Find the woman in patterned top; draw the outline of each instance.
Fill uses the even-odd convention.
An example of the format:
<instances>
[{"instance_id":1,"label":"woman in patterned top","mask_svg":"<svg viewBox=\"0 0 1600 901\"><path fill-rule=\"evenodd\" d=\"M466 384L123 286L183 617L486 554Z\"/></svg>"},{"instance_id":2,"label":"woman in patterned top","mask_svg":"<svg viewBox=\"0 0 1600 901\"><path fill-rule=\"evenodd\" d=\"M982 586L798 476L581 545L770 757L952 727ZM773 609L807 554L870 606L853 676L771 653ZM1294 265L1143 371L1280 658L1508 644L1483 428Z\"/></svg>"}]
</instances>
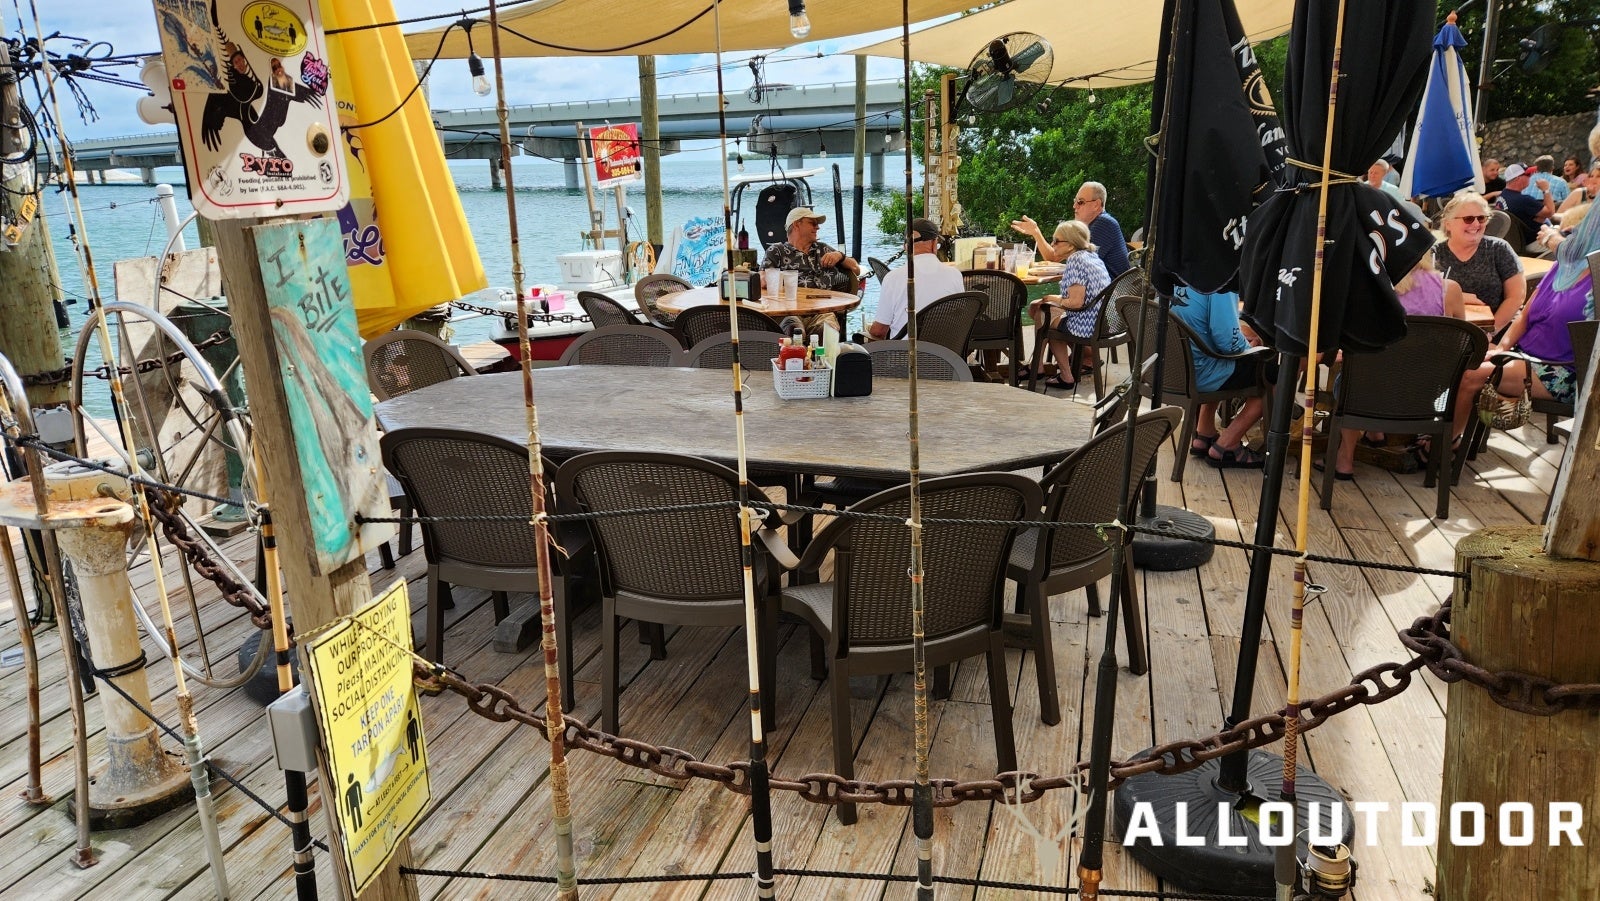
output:
<instances>
[{"instance_id":1,"label":"woman in patterned top","mask_svg":"<svg viewBox=\"0 0 1600 901\"><path fill-rule=\"evenodd\" d=\"M1072 389L1077 384L1072 377L1072 344L1053 336L1060 332L1082 339L1093 338L1099 311L1099 295L1110 284L1110 275L1091 241L1087 226L1075 219L1057 224L1051 244L1054 252L1066 254L1061 259L1065 267L1061 277L1062 294L1046 295L1031 303L1028 309L1029 315L1038 328L1049 329L1047 340L1059 367L1057 374L1043 382L1046 388Z\"/></svg>"}]
</instances>

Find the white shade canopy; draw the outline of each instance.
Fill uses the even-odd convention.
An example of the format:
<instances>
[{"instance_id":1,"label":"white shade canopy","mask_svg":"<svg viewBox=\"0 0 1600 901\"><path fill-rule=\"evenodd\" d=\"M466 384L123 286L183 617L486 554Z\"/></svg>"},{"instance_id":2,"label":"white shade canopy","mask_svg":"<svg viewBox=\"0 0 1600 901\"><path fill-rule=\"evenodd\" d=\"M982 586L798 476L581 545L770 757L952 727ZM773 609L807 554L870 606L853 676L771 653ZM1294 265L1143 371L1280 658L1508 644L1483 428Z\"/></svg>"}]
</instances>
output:
<instances>
[{"instance_id":1,"label":"white shade canopy","mask_svg":"<svg viewBox=\"0 0 1600 901\"><path fill-rule=\"evenodd\" d=\"M719 47L713 0L547 0L516 7L501 15L501 50L503 57L627 56L711 53ZM720 12L721 50L740 51L787 47L798 42L790 33L787 0L722 0ZM902 3L853 0L807 0L806 9L812 26L806 42L835 39L902 25ZM452 30L440 49L443 26L405 36L414 59L449 58L464 58L469 55L467 35L461 28ZM975 0L910 0L910 21L916 23L963 11L975 5ZM486 15L479 12L472 36L473 49L482 57L490 57L492 43Z\"/></svg>"},{"instance_id":2,"label":"white shade canopy","mask_svg":"<svg viewBox=\"0 0 1600 901\"><path fill-rule=\"evenodd\" d=\"M1146 82L1154 78L1164 0L1011 0L1000 5L911 33L911 59L963 70L990 40L1012 32L1031 32L1043 36L1054 49L1054 64L1047 81L1082 88L1088 78L1103 87ZM1293 18L1294 0L1234 0L1245 32L1253 44L1288 32ZM849 51L854 54L898 58L903 54L899 37Z\"/></svg>"}]
</instances>

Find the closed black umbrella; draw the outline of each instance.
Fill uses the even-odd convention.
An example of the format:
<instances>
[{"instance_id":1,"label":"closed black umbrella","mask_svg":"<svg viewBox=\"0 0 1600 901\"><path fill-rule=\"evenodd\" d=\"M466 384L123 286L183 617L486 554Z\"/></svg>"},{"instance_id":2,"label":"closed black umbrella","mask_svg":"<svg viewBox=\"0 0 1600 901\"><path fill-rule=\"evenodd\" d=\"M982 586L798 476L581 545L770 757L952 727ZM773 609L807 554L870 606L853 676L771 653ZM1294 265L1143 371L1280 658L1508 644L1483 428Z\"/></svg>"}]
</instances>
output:
<instances>
[{"instance_id":1,"label":"closed black umbrella","mask_svg":"<svg viewBox=\"0 0 1600 901\"><path fill-rule=\"evenodd\" d=\"M1340 348L1357 351L1382 349L1405 335L1404 312L1392 288L1435 242L1426 225L1390 196L1365 184L1361 174L1392 145L1407 117L1414 113L1425 85L1433 27L1434 4L1385 0L1347 0L1340 82L1331 143L1333 182L1328 194L1319 351ZM1269 344L1282 351L1305 355L1309 328L1318 223L1318 192L1314 186L1324 155L1335 32L1340 4L1331 0L1297 0L1282 101L1296 187L1271 197L1250 216L1243 251L1241 283L1246 319Z\"/></svg>"}]
</instances>

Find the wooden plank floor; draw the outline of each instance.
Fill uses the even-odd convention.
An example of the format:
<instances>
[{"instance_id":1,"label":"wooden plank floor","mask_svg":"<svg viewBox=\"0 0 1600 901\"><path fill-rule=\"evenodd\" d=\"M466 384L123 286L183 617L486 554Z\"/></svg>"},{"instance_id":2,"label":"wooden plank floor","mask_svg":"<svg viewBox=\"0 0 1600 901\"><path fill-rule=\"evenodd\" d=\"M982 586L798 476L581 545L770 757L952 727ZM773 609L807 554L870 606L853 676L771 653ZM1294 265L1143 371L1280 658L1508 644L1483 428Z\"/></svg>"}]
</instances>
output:
<instances>
[{"instance_id":1,"label":"wooden plank floor","mask_svg":"<svg viewBox=\"0 0 1600 901\"><path fill-rule=\"evenodd\" d=\"M0 896L24 898L207 898L212 892L191 807L136 828L95 834L101 864L80 872L70 864L75 833L64 811L71 792L71 731L59 644L53 629L42 632L44 784L57 803L42 809L25 806L26 710L22 667L0 668ZM548 875L553 861L544 741L529 730L480 720L449 694L422 701L433 769L433 807L411 841L418 867ZM1355 482L1339 483L1332 512L1312 507L1314 552L1452 569L1455 542L1484 525L1538 521L1563 451L1532 428L1496 436L1453 493L1450 519L1430 520L1434 496L1417 475L1396 475L1362 464ZM1245 552L1223 548L1199 571L1140 575L1152 663L1149 676L1119 675L1114 753L1122 758L1156 742L1214 732L1231 697L1249 563ZM570 762L580 878L749 873L755 863L746 799L699 781L678 782L575 751ZM623 732L723 763L746 756L743 637L736 629L669 629L667 660L651 661L644 645L623 642ZM1393 702L1343 713L1306 738L1308 763L1353 800L1400 802L1438 799L1446 692L1427 677ZM1310 697L1345 683L1352 671L1406 656L1394 632L1435 607L1451 588L1447 578L1316 565L1311 577L1330 589L1308 610L1302 685ZM1019 650L1007 654L1021 767L1053 775L1087 755L1104 620L1089 617L1079 593L1052 599L1053 638L1064 718L1055 728L1040 724L1033 662ZM1016 815L983 803L938 811L934 870L943 875L1029 883L1075 882L1076 839L1054 857L1041 853L1070 813L1066 793L1056 793ZM859 824L844 828L827 810L780 792L774 801L776 863L824 871L914 874L914 849L907 810L863 805ZM775 772L787 776L831 769L828 693L809 678L806 636L798 627L784 625L779 646L778 725L769 749ZM235 898L283 898L291 894L289 832L236 790L220 785L216 804ZM205 744L217 763L267 799L283 798L260 708L242 693L192 684ZM994 771L986 682L979 660L958 668L951 698L932 704L932 769L935 776L979 779ZM852 685L852 713L858 777L883 780L911 774L911 706L908 676ZM491 649L492 611L483 592L459 590L446 644L450 663L471 679L498 682L532 707L543 681L537 654L501 654ZM1181 486L1168 481L1171 448L1162 453L1160 498L1210 517L1223 539L1254 537L1260 475L1191 465ZM1426 898L1434 873L1433 848L1402 846L1392 817L1381 846L1358 848L1361 899ZM1258 713L1281 704L1286 690L1289 564L1278 561L1254 694ZM747 878L585 888L585 898L748 898ZM784 898L908 898L909 885L815 876L780 878ZM247 619L200 586L202 618L213 655L231 672L234 652L253 631ZM577 715L598 721L598 609L589 608L577 618ZM422 898L548 897L548 887L468 878L419 878ZM1115 844L1107 846L1105 888L1168 889ZM414 600L426 596L420 551L388 573L370 555L375 587L406 577ZM158 661L147 670L158 713L175 720L172 670ZM1297 485L1284 492L1278 544L1291 545ZM19 643L8 597L0 607L0 648ZM1025 892L944 888L942 897L1010 898ZM90 700L91 755L103 748L98 702ZM243 538L226 546L231 558L248 567L253 549ZM318 854L318 882L332 898L328 855ZM314 786L313 832L327 831ZM145 593L152 574L142 565L131 577ZM179 636L192 643L193 624L182 615ZM182 586L169 560L168 584Z\"/></svg>"}]
</instances>

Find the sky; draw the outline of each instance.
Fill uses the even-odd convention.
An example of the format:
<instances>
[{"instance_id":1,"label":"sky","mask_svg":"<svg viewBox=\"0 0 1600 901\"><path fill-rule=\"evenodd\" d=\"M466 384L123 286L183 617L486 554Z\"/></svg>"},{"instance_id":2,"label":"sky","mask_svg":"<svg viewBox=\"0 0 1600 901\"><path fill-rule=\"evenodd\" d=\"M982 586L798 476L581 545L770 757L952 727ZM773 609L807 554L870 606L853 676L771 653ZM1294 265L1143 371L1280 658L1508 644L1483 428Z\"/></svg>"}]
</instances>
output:
<instances>
[{"instance_id":1,"label":"sky","mask_svg":"<svg viewBox=\"0 0 1600 901\"><path fill-rule=\"evenodd\" d=\"M638 96L637 62L632 56L509 60L505 62L508 103L515 104L630 97ZM76 2L72 0L37 0L42 32L111 43L113 54L156 53L160 48L152 4L147 0ZM839 51L879 41L892 32L875 32L845 40L804 44L771 52L765 75L767 82L817 84L854 81L854 58ZM135 89L80 81L99 118L87 123L69 96L62 95L62 113L68 136L74 140L145 133L170 128L148 126L136 116L135 105L142 93ZM658 90L661 95L715 90L712 55L707 54L657 57ZM431 104L436 110L492 106L492 99L474 95L465 59L439 60L430 79ZM459 17L462 4L433 0L393 0L399 19L440 13L440 21L404 26L407 32L436 27ZM746 91L754 82L747 61L754 53L725 55L725 88L729 93ZM890 79L901 74L901 62L873 57L868 64L868 79ZM17 36L19 28L15 6L0 9L7 36ZM64 37L47 45L57 53L77 52ZM126 66L117 71L129 80L138 81L138 66ZM35 31L27 5L23 5L25 32L31 36Z\"/></svg>"}]
</instances>

